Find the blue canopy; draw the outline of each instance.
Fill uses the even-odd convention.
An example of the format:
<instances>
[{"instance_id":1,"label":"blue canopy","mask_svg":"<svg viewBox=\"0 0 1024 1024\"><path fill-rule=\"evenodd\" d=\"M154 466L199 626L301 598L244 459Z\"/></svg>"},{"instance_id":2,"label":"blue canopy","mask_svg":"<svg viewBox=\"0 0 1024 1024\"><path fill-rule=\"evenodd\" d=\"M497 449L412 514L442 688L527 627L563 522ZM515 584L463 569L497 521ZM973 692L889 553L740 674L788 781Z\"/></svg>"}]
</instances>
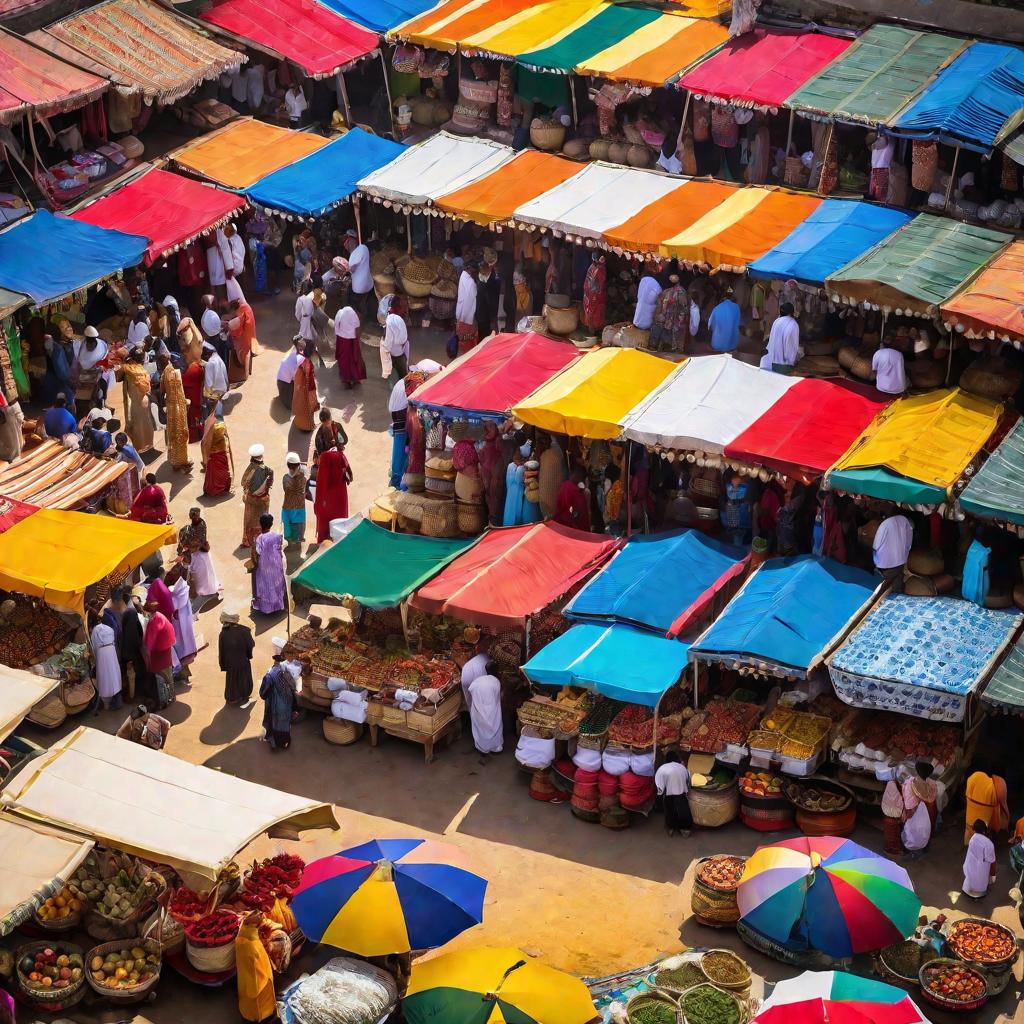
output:
<instances>
[{"instance_id":1,"label":"blue canopy","mask_svg":"<svg viewBox=\"0 0 1024 1024\"><path fill-rule=\"evenodd\" d=\"M826 278L862 255L893 232L903 227L915 215L891 208L876 206L861 201L827 199L800 225L777 245L747 267L751 277L767 279L793 279L812 286L821 286Z\"/></svg>"},{"instance_id":2,"label":"blue canopy","mask_svg":"<svg viewBox=\"0 0 1024 1024\"><path fill-rule=\"evenodd\" d=\"M437 0L319 0L325 6L339 14L369 29L383 33L395 28L429 10L437 5Z\"/></svg>"},{"instance_id":3,"label":"blue canopy","mask_svg":"<svg viewBox=\"0 0 1024 1024\"><path fill-rule=\"evenodd\" d=\"M689 645L622 624L600 625L587 623L576 625L547 645L523 666L523 672L534 683L553 686L572 685L594 690L611 698L654 708L666 690L679 680L687 664Z\"/></svg>"},{"instance_id":4,"label":"blue canopy","mask_svg":"<svg viewBox=\"0 0 1024 1024\"><path fill-rule=\"evenodd\" d=\"M355 191L357 181L392 161L404 151L405 147L390 140L376 137L354 127L343 136L309 155L258 180L244 191L251 201L263 206L302 216L317 216L344 200Z\"/></svg>"},{"instance_id":5,"label":"blue canopy","mask_svg":"<svg viewBox=\"0 0 1024 1024\"><path fill-rule=\"evenodd\" d=\"M748 580L720 617L691 648L691 659L749 664L773 674L803 676L814 666L872 596L878 580L866 571L825 558L802 555L768 560Z\"/></svg>"},{"instance_id":6,"label":"blue canopy","mask_svg":"<svg viewBox=\"0 0 1024 1024\"><path fill-rule=\"evenodd\" d=\"M1008 118L1024 106L1024 51L1014 47L990 43L976 42L940 73L932 83L893 121L892 134L921 139L931 139L988 153Z\"/></svg>"},{"instance_id":7,"label":"blue canopy","mask_svg":"<svg viewBox=\"0 0 1024 1024\"><path fill-rule=\"evenodd\" d=\"M150 241L146 237L103 228L38 210L0 233L0 287L26 294L38 305L50 302L87 287L142 261Z\"/></svg>"},{"instance_id":8,"label":"blue canopy","mask_svg":"<svg viewBox=\"0 0 1024 1024\"><path fill-rule=\"evenodd\" d=\"M574 620L615 620L653 629L665 634L678 635L695 619L722 585L742 570L746 552L705 536L696 530L659 535L633 537L604 569L563 610L565 617Z\"/></svg>"}]
</instances>

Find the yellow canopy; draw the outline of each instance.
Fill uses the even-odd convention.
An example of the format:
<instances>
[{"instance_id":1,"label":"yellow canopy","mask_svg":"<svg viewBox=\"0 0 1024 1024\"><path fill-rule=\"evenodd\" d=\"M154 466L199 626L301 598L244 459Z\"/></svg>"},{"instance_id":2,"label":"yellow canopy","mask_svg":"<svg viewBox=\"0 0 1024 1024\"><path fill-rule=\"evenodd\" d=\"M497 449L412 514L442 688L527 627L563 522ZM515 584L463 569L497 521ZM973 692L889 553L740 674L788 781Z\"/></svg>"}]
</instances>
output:
<instances>
[{"instance_id":1,"label":"yellow canopy","mask_svg":"<svg viewBox=\"0 0 1024 1024\"><path fill-rule=\"evenodd\" d=\"M162 546L173 541L176 534L173 526L159 526L121 520L106 516L51 509L40 509L0 534L0 587L43 599L56 606L83 614L86 588L112 573L133 569Z\"/></svg>"},{"instance_id":2,"label":"yellow canopy","mask_svg":"<svg viewBox=\"0 0 1024 1024\"><path fill-rule=\"evenodd\" d=\"M996 429L1002 414L1002 406L954 388L900 399L884 409L833 467L837 471L882 467L911 479L949 490Z\"/></svg>"},{"instance_id":3,"label":"yellow canopy","mask_svg":"<svg viewBox=\"0 0 1024 1024\"><path fill-rule=\"evenodd\" d=\"M33 673L0 665L0 742L14 731L28 712L40 701L59 685L58 680Z\"/></svg>"},{"instance_id":4,"label":"yellow canopy","mask_svg":"<svg viewBox=\"0 0 1024 1024\"><path fill-rule=\"evenodd\" d=\"M625 416L684 363L676 364L634 349L604 348L586 354L539 388L512 410L513 415L523 422L548 431L593 439L611 440L619 436Z\"/></svg>"}]
</instances>

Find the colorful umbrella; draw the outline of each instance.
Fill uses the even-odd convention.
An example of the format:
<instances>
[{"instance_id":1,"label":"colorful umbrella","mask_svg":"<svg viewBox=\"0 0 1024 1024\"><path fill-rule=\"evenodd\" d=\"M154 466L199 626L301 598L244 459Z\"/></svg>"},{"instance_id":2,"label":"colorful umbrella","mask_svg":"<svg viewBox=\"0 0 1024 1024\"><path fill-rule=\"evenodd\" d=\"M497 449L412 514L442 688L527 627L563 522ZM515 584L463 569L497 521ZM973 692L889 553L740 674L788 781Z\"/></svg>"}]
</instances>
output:
<instances>
[{"instance_id":1,"label":"colorful umbrella","mask_svg":"<svg viewBox=\"0 0 1024 1024\"><path fill-rule=\"evenodd\" d=\"M364 956L383 955L439 946L481 921L486 881L460 865L461 851L443 844L421 839L376 840L308 864L291 906L303 933L312 940Z\"/></svg>"},{"instance_id":2,"label":"colorful umbrella","mask_svg":"<svg viewBox=\"0 0 1024 1024\"><path fill-rule=\"evenodd\" d=\"M898 1003L838 1002L817 998L763 1009L750 1024L928 1024L927 1020L909 997L905 996Z\"/></svg>"},{"instance_id":3,"label":"colorful umbrella","mask_svg":"<svg viewBox=\"0 0 1024 1024\"><path fill-rule=\"evenodd\" d=\"M595 1018L596 1011L587 987L578 979L545 965L514 948L483 948L451 953L414 965L402 1008L407 1024L498 1024L582 1024Z\"/></svg>"},{"instance_id":4,"label":"colorful umbrella","mask_svg":"<svg viewBox=\"0 0 1024 1024\"><path fill-rule=\"evenodd\" d=\"M845 972L823 972L807 971L795 978L778 982L755 1019L758 1024L820 1024L849 1020L850 1013L866 1017L877 1024L927 1024L927 1018L903 990L893 985Z\"/></svg>"},{"instance_id":5,"label":"colorful umbrella","mask_svg":"<svg viewBox=\"0 0 1024 1024\"><path fill-rule=\"evenodd\" d=\"M737 901L743 923L762 935L789 947L812 948L836 958L877 950L909 936L916 926L921 905L905 869L847 839L832 837L802 837L759 848L747 862L737 893Z\"/></svg>"}]
</instances>

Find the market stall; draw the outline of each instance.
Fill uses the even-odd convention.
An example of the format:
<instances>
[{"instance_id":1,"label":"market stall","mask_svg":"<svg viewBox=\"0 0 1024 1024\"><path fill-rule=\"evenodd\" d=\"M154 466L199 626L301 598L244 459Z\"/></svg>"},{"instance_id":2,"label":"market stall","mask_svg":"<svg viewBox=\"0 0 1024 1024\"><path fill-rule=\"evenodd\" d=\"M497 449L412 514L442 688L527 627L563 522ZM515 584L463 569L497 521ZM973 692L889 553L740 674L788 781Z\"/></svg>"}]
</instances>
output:
<instances>
[{"instance_id":1,"label":"market stall","mask_svg":"<svg viewBox=\"0 0 1024 1024\"><path fill-rule=\"evenodd\" d=\"M995 450L971 478L959 496L960 508L973 515L997 521L1019 530L1024 524L1024 421L1017 421Z\"/></svg>"},{"instance_id":2,"label":"market stall","mask_svg":"<svg viewBox=\"0 0 1024 1024\"><path fill-rule=\"evenodd\" d=\"M992 674L987 684L981 692L981 702L986 709L999 713L1024 715L1024 650L1019 639L1012 646L1006 656Z\"/></svg>"},{"instance_id":3,"label":"market stall","mask_svg":"<svg viewBox=\"0 0 1024 1024\"><path fill-rule=\"evenodd\" d=\"M957 332L971 338L1010 341L1016 347L1024 342L1024 242L1014 241L962 289L941 305L942 320Z\"/></svg>"},{"instance_id":4,"label":"market stall","mask_svg":"<svg viewBox=\"0 0 1024 1024\"><path fill-rule=\"evenodd\" d=\"M383 34L422 14L434 6L431 0L326 0L325 6L356 23Z\"/></svg>"},{"instance_id":5,"label":"market stall","mask_svg":"<svg viewBox=\"0 0 1024 1024\"><path fill-rule=\"evenodd\" d=\"M69 449L56 440L49 439L25 452L19 459L0 468L0 496L44 508L66 510L98 507L121 475L134 470L128 464L101 458L79 450Z\"/></svg>"}]
</instances>

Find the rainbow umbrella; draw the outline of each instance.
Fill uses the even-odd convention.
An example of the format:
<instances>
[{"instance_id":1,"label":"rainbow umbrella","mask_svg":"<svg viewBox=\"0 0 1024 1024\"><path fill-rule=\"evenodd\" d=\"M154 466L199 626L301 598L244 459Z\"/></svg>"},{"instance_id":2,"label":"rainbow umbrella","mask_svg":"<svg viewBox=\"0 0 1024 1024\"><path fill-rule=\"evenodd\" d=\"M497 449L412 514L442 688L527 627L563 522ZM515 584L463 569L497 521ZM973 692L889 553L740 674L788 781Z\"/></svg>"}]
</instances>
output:
<instances>
[{"instance_id":1,"label":"rainbow umbrella","mask_svg":"<svg viewBox=\"0 0 1024 1024\"><path fill-rule=\"evenodd\" d=\"M378 956L440 946L481 921L486 881L462 866L459 849L424 839L375 840L308 864L291 905L300 928L309 939L363 956Z\"/></svg>"},{"instance_id":2,"label":"rainbow umbrella","mask_svg":"<svg viewBox=\"0 0 1024 1024\"><path fill-rule=\"evenodd\" d=\"M802 837L759 848L747 862L736 896L742 922L754 931L788 947L811 947L837 959L880 949L909 936L916 927L921 905L905 869L847 839L832 837Z\"/></svg>"},{"instance_id":3,"label":"rainbow umbrella","mask_svg":"<svg viewBox=\"0 0 1024 1024\"><path fill-rule=\"evenodd\" d=\"M538 1024L585 1024L598 1016L589 992L581 980L544 965L515 948L481 948L450 953L414 965L402 1009L407 1024Z\"/></svg>"},{"instance_id":4,"label":"rainbow umbrella","mask_svg":"<svg viewBox=\"0 0 1024 1024\"><path fill-rule=\"evenodd\" d=\"M878 1024L927 1024L927 1018L903 990L893 985L845 972L823 972L807 971L795 978L778 982L755 1019L758 1024L821 1024L845 1022L860 1024L861 1017Z\"/></svg>"},{"instance_id":5,"label":"rainbow umbrella","mask_svg":"<svg viewBox=\"0 0 1024 1024\"><path fill-rule=\"evenodd\" d=\"M750 1024L928 1024L927 1020L909 997L905 996L897 1003L837 1002L818 998L763 1009Z\"/></svg>"}]
</instances>

